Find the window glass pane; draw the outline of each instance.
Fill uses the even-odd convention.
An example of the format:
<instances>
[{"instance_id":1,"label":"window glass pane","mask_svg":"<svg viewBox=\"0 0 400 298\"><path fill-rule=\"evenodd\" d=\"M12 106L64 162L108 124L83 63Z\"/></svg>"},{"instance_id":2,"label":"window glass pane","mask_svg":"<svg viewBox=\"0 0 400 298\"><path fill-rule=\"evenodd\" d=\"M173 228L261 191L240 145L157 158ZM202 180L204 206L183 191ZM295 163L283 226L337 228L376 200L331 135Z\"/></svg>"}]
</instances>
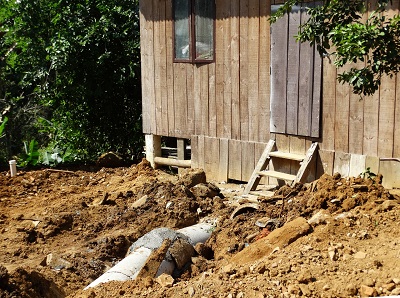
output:
<instances>
[{"instance_id":1,"label":"window glass pane","mask_svg":"<svg viewBox=\"0 0 400 298\"><path fill-rule=\"evenodd\" d=\"M203 60L213 60L213 48L214 40L213 42L214 26L214 0L195 0L195 35L196 41L195 58Z\"/></svg>"},{"instance_id":2,"label":"window glass pane","mask_svg":"<svg viewBox=\"0 0 400 298\"><path fill-rule=\"evenodd\" d=\"M186 0L175 0L174 4L175 34L175 57L178 59L190 59L190 28L189 24L190 8L190 1Z\"/></svg>"}]
</instances>

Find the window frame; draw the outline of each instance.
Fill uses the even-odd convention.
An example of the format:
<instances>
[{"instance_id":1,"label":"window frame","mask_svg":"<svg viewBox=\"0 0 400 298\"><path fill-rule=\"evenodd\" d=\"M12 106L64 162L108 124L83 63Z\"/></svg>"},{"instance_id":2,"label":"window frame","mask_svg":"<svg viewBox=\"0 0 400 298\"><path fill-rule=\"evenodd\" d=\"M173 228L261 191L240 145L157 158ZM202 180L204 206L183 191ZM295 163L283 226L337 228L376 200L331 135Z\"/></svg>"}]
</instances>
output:
<instances>
[{"instance_id":1,"label":"window frame","mask_svg":"<svg viewBox=\"0 0 400 298\"><path fill-rule=\"evenodd\" d=\"M196 42L196 21L195 4L197 0L188 0L190 8L188 21L189 31L189 37L190 41L189 46L189 58L176 58L176 44L175 39L176 41L175 14L175 6L176 0L173 0L172 3L173 28L173 63L189 63L194 64L215 63L215 56L216 52L215 48L216 40L215 42L216 32L216 0L210 0L214 7L213 12L214 14L212 18L213 25L212 36L212 51L213 55L212 59L197 59L195 54Z\"/></svg>"}]
</instances>

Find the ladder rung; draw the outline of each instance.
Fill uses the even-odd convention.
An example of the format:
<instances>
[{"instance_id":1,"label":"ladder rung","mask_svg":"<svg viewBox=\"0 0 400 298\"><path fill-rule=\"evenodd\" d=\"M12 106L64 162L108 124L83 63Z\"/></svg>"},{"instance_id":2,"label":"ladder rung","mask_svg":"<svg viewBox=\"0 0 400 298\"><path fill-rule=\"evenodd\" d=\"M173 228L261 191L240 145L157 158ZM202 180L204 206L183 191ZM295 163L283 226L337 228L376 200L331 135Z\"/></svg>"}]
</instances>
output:
<instances>
[{"instance_id":1,"label":"ladder rung","mask_svg":"<svg viewBox=\"0 0 400 298\"><path fill-rule=\"evenodd\" d=\"M269 153L269 156L276 157L284 159L286 159L298 161L303 161L305 157L305 155L290 153L282 152L278 151L274 151Z\"/></svg>"},{"instance_id":2,"label":"ladder rung","mask_svg":"<svg viewBox=\"0 0 400 298\"><path fill-rule=\"evenodd\" d=\"M274 171L269 170L267 171L262 171L258 172L258 175L272 177L279 179L285 180L288 181L293 181L296 179L296 175L293 175L285 173Z\"/></svg>"}]
</instances>

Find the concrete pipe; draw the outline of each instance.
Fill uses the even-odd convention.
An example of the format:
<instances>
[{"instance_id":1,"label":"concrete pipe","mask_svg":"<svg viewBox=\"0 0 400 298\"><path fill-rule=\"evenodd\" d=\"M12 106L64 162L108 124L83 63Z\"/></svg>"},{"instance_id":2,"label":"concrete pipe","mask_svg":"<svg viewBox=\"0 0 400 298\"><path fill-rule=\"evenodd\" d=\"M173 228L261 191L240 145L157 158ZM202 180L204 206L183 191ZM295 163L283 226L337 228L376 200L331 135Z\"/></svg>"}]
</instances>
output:
<instances>
[{"instance_id":1,"label":"concrete pipe","mask_svg":"<svg viewBox=\"0 0 400 298\"><path fill-rule=\"evenodd\" d=\"M159 249L163 242L168 239L173 243L178 240L187 242L192 246L198 243L203 243L207 241L215 227L215 221L208 223L201 223L175 231L167 228L158 228L146 234L137 240L129 249L126 257L98 278L88 285L85 289L93 288L99 284L111 281L121 281L134 280L145 265L151 255L155 250ZM157 277L164 273L172 274L176 267L176 262L171 254L168 251L159 266L156 275L153 277Z\"/></svg>"}]
</instances>

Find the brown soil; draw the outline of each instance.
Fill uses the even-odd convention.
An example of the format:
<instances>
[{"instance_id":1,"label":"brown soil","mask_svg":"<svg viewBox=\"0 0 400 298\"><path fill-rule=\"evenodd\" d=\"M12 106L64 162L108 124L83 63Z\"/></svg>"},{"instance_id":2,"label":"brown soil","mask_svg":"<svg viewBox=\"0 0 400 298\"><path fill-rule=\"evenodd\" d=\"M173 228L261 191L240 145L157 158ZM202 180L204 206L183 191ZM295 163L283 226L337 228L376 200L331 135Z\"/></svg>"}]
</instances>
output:
<instances>
[{"instance_id":1,"label":"brown soil","mask_svg":"<svg viewBox=\"0 0 400 298\"><path fill-rule=\"evenodd\" d=\"M0 297L47 297L51 298L136 297L344 297L400 295L400 196L390 193L381 186L380 179L342 178L338 175L333 176L325 175L313 183L292 188L285 186L276 191L273 197L259 197L258 208L244 208L230 218L233 211L241 204L253 202L253 198L238 198L241 189L233 185L219 185L221 192L211 185L203 185L204 189L187 188L188 184L177 176L154 170L144 161L138 165L127 168L104 168L94 171L63 171L45 170L21 172L15 177L10 178L7 172L0 173ZM192 265L180 276L175 276L172 286L148 277L126 282L112 282L84 291L84 287L125 256L131 244L147 232L160 227L178 229L195 224L204 218L218 218L218 224L209 240L203 248L207 253L192 258ZM319 222L306 222L321 210L325 210ZM58 262L51 263L51 257Z\"/></svg>"}]
</instances>

